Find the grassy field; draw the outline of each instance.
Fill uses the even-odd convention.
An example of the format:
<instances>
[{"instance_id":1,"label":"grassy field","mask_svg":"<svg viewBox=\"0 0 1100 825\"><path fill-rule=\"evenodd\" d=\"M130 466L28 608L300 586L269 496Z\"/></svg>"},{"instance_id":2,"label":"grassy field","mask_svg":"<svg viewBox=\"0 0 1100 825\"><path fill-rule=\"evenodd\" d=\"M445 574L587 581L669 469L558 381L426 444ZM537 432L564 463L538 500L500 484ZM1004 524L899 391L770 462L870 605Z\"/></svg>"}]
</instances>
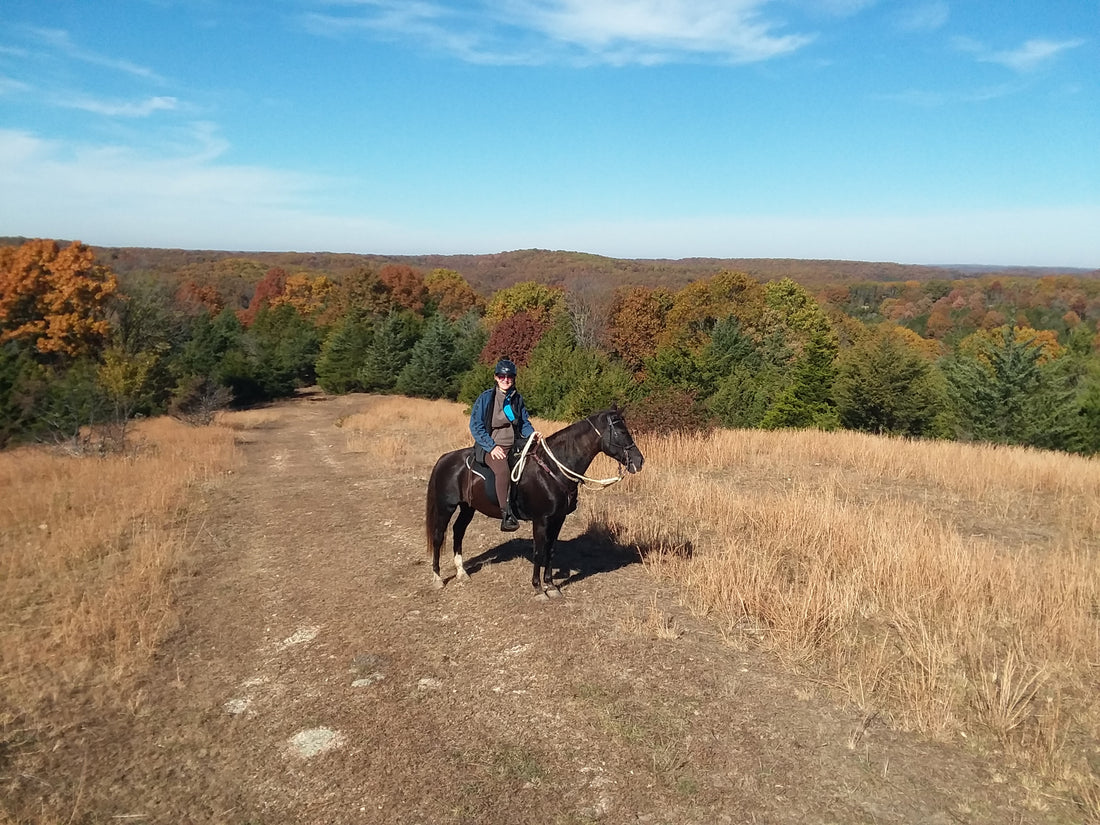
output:
<instances>
[{"instance_id":1,"label":"grassy field","mask_svg":"<svg viewBox=\"0 0 1100 825\"><path fill-rule=\"evenodd\" d=\"M952 443L922 443L850 433L721 431L705 437L668 437L642 441L648 467L622 493L593 498L592 520L605 524L621 542L638 546L653 573L677 582L686 605L720 624L731 646L763 646L802 672L812 674L861 707L867 718L997 751L1028 768L1037 785L1076 798L1094 819L1100 815L1100 461L1062 454Z\"/></svg>"},{"instance_id":2,"label":"grassy field","mask_svg":"<svg viewBox=\"0 0 1100 825\"><path fill-rule=\"evenodd\" d=\"M188 507L191 489L231 470L239 459L232 428L223 425L196 429L167 418L143 421L134 430L131 450L123 454L79 457L44 448L22 448L0 453L0 753L47 740L56 726L74 723L70 714L57 711L59 704L86 705L89 714L106 705L118 706L139 701L130 690L131 677L141 670L174 624L173 584L199 561L191 546L202 529L202 510Z\"/></svg>"},{"instance_id":3,"label":"grassy field","mask_svg":"<svg viewBox=\"0 0 1100 825\"><path fill-rule=\"evenodd\" d=\"M730 646L762 648L861 708L867 719L996 752L1026 769L1037 792L1074 798L1095 821L1100 814L1100 461L1011 448L895 440L851 433L720 431L707 436L639 438L647 468L621 485L583 492L581 516L639 552L651 573L675 584L685 605L720 629ZM142 422L126 455L77 458L35 448L0 453L0 751L49 733L54 702L75 690L95 704L138 702L127 686L173 627L176 584L196 563L204 516L194 489L230 472L240 459L235 442L246 428L264 426L264 412L229 415L207 428L193 429L168 419ZM428 473L417 438L428 429L460 447L470 443L461 409L447 402L376 399L368 416L342 420L349 450L368 454L380 464ZM372 435L386 415L401 423L384 440ZM614 462L599 456L589 475L614 476ZM654 604L655 627L660 634L676 634ZM537 420L544 434L561 425Z\"/></svg>"}]
</instances>

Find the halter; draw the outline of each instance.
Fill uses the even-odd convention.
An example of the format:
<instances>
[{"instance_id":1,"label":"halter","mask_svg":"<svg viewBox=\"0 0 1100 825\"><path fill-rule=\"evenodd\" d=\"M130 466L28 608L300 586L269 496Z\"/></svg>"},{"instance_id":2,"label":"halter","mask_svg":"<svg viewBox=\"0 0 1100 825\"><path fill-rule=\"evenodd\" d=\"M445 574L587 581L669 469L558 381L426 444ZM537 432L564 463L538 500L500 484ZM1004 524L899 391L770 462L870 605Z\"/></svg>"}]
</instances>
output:
<instances>
[{"instance_id":1,"label":"halter","mask_svg":"<svg viewBox=\"0 0 1100 825\"><path fill-rule=\"evenodd\" d=\"M540 442L547 455L568 479L576 483L592 483L605 488L624 479L624 464L619 461L619 471L616 477L604 479L593 479L574 471L562 463L553 453L544 439ZM526 441L516 464L511 473L511 480L518 483L523 471L528 453L533 443L534 433ZM590 418L586 419L593 428L602 441L603 435ZM629 446L635 446L633 440Z\"/></svg>"}]
</instances>

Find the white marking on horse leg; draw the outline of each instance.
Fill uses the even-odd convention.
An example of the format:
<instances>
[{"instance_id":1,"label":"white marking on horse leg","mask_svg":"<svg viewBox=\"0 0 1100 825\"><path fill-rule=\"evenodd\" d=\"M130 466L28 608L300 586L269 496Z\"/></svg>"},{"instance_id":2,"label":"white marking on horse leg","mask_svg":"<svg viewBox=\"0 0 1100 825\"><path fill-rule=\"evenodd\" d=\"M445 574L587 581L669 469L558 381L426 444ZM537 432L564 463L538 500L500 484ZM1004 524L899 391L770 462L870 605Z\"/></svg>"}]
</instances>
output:
<instances>
[{"instance_id":1,"label":"white marking on horse leg","mask_svg":"<svg viewBox=\"0 0 1100 825\"><path fill-rule=\"evenodd\" d=\"M461 554L455 554L454 559L456 570L456 578L460 580L465 580L469 578L468 574L463 565L463 559Z\"/></svg>"},{"instance_id":2,"label":"white marking on horse leg","mask_svg":"<svg viewBox=\"0 0 1100 825\"><path fill-rule=\"evenodd\" d=\"M437 573L433 572L433 587L437 589L442 589L445 585L444 581L441 576Z\"/></svg>"}]
</instances>

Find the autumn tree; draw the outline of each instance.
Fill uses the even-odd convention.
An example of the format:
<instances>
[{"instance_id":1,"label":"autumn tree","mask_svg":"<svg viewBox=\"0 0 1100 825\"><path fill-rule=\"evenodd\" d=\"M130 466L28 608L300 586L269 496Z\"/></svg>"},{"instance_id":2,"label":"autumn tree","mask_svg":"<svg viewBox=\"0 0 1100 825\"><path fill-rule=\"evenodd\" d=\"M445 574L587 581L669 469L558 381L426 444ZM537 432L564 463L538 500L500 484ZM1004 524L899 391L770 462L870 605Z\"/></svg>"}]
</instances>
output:
<instances>
[{"instance_id":1,"label":"autumn tree","mask_svg":"<svg viewBox=\"0 0 1100 825\"><path fill-rule=\"evenodd\" d=\"M270 299L268 306L275 308L286 305L292 307L301 317L316 320L320 320L331 300L336 288L335 284L325 275L313 276L306 272L300 272L293 275L288 276L282 293Z\"/></svg>"},{"instance_id":2,"label":"autumn tree","mask_svg":"<svg viewBox=\"0 0 1100 825\"><path fill-rule=\"evenodd\" d=\"M526 311L531 317L541 322L550 323L559 315L565 312L565 303L564 294L561 289L547 286L529 280L501 290L494 294L488 305L485 318L490 327L517 313Z\"/></svg>"},{"instance_id":3,"label":"autumn tree","mask_svg":"<svg viewBox=\"0 0 1100 825\"><path fill-rule=\"evenodd\" d=\"M360 311L376 317L384 317L394 308L395 303L388 287L370 267L362 266L345 275L332 292L327 309L321 320L325 323L329 323L351 311Z\"/></svg>"},{"instance_id":4,"label":"autumn tree","mask_svg":"<svg viewBox=\"0 0 1100 825\"><path fill-rule=\"evenodd\" d=\"M242 323L247 327L252 325L261 309L269 305L275 299L282 295L286 288L288 274L283 268L274 267L269 269L256 285L254 292L247 308L242 310L238 313Z\"/></svg>"},{"instance_id":5,"label":"autumn tree","mask_svg":"<svg viewBox=\"0 0 1100 825\"><path fill-rule=\"evenodd\" d=\"M486 302L475 291L459 272L442 268L438 268L431 271L424 279L424 284L427 291L428 303L436 312L453 321L471 311L483 311Z\"/></svg>"},{"instance_id":6,"label":"autumn tree","mask_svg":"<svg viewBox=\"0 0 1100 825\"><path fill-rule=\"evenodd\" d=\"M718 321L731 315L737 317L747 331L756 330L763 308L764 293L759 283L744 273L723 271L708 279L699 280L687 285L674 296L673 303L666 316L666 325L661 344L679 343L692 349L699 349L705 344L711 330Z\"/></svg>"},{"instance_id":7,"label":"autumn tree","mask_svg":"<svg viewBox=\"0 0 1100 825\"><path fill-rule=\"evenodd\" d=\"M508 358L521 367L527 366L532 351L550 327L549 320L534 316L529 311L521 311L504 319L494 327L478 359L487 365L492 365L502 358Z\"/></svg>"},{"instance_id":8,"label":"autumn tree","mask_svg":"<svg viewBox=\"0 0 1100 825\"><path fill-rule=\"evenodd\" d=\"M185 280L176 291L175 300L176 304L187 314L194 317L205 312L215 317L225 306L225 301L213 285L205 284L200 284L192 280Z\"/></svg>"},{"instance_id":9,"label":"autumn tree","mask_svg":"<svg viewBox=\"0 0 1100 825\"><path fill-rule=\"evenodd\" d=\"M117 290L117 278L107 268L96 263L92 250L84 244L75 241L63 250L52 240L31 240L18 247L0 247L0 344L9 341L25 342L42 359L75 358L96 353L105 343L111 330L107 319L108 303Z\"/></svg>"},{"instance_id":10,"label":"autumn tree","mask_svg":"<svg viewBox=\"0 0 1100 825\"><path fill-rule=\"evenodd\" d=\"M617 291L612 300L605 336L605 344L611 353L618 356L630 371L639 372L646 360L656 354L658 341L665 329L667 315L673 304L673 294L665 288L652 289L640 286Z\"/></svg>"},{"instance_id":11,"label":"autumn tree","mask_svg":"<svg viewBox=\"0 0 1100 825\"><path fill-rule=\"evenodd\" d=\"M423 275L419 270L407 265L389 264L382 267L378 273L379 280L386 286L393 301L396 306L414 313L423 313L428 294Z\"/></svg>"}]
</instances>

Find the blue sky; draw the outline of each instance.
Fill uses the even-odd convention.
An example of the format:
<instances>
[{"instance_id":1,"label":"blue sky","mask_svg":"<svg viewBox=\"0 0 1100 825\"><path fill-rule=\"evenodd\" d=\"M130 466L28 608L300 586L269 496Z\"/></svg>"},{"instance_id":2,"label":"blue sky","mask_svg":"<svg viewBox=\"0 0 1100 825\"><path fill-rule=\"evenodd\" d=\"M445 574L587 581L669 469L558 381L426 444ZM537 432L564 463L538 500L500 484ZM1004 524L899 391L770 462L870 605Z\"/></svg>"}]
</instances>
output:
<instances>
[{"instance_id":1,"label":"blue sky","mask_svg":"<svg viewBox=\"0 0 1100 825\"><path fill-rule=\"evenodd\" d=\"M3 0L0 31L0 235L79 239L94 245L398 254L488 253L529 248L573 250L626 258L751 257L823 258L924 263L1100 267L1100 0L345 0L142 0L89 2Z\"/></svg>"}]
</instances>

